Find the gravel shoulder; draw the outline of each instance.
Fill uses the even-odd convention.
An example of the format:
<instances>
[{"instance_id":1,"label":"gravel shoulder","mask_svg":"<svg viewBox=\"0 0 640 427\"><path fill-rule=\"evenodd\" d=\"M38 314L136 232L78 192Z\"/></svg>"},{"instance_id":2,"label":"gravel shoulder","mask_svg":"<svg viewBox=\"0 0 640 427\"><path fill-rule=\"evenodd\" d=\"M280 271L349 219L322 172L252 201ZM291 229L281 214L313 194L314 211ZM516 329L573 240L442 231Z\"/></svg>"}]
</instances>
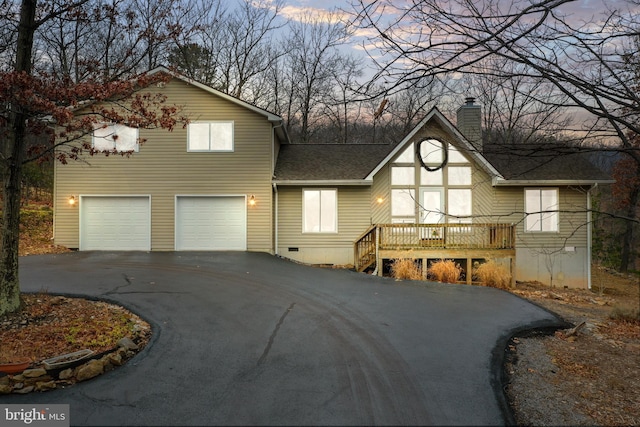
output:
<instances>
[{"instance_id":1,"label":"gravel shoulder","mask_svg":"<svg viewBox=\"0 0 640 427\"><path fill-rule=\"evenodd\" d=\"M533 334L512 339L509 344L504 368L507 380L505 391L518 425L555 426L568 425L640 425L640 363L640 322L638 318L640 280L636 277L624 276L599 268L594 268L592 290L559 289L531 283L519 283L512 292L556 313L573 325L574 329L559 331L552 335Z\"/></svg>"}]
</instances>

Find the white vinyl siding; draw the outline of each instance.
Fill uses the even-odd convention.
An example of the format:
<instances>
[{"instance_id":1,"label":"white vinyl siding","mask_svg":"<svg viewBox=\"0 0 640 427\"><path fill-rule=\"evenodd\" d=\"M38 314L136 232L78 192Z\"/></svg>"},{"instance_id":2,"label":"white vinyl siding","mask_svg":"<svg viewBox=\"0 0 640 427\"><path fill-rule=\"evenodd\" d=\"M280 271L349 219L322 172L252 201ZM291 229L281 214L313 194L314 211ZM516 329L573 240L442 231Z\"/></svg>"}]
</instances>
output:
<instances>
[{"instance_id":1,"label":"white vinyl siding","mask_svg":"<svg viewBox=\"0 0 640 427\"><path fill-rule=\"evenodd\" d=\"M217 152L230 152L234 151L234 122L197 122L188 124L188 152L206 152L210 151Z\"/></svg>"},{"instance_id":2,"label":"white vinyl siding","mask_svg":"<svg viewBox=\"0 0 640 427\"><path fill-rule=\"evenodd\" d=\"M559 217L558 212L558 189L525 189L525 211L526 215L525 222L525 231L530 232L558 232Z\"/></svg>"},{"instance_id":3,"label":"white vinyl siding","mask_svg":"<svg viewBox=\"0 0 640 427\"><path fill-rule=\"evenodd\" d=\"M111 195L136 194L152 195L151 226L151 251L174 251L176 247L175 238L175 221L176 195L255 195L256 205L247 209L247 250L272 253L274 239L272 193L271 179L273 174L273 125L264 116L174 78L160 92L167 95L167 105L183 106L181 113L195 122L234 122L234 153L190 153L186 148L188 129L178 125L171 131L163 129L140 129L140 139L145 141L138 152L128 157L83 154L81 161L55 165L55 222L54 229L55 243L71 248L79 248L79 209L68 204L70 195L93 194ZM300 209L294 213L300 217Z\"/></svg>"},{"instance_id":4,"label":"white vinyl siding","mask_svg":"<svg viewBox=\"0 0 640 427\"><path fill-rule=\"evenodd\" d=\"M100 124L96 124L92 137L92 147L97 151L138 152L139 148L138 141L138 129L129 127L121 124L109 124L104 123Z\"/></svg>"},{"instance_id":5,"label":"white vinyl siding","mask_svg":"<svg viewBox=\"0 0 640 427\"><path fill-rule=\"evenodd\" d=\"M333 189L323 189L321 190L303 190L303 232L308 233L337 233L337 190Z\"/></svg>"}]
</instances>

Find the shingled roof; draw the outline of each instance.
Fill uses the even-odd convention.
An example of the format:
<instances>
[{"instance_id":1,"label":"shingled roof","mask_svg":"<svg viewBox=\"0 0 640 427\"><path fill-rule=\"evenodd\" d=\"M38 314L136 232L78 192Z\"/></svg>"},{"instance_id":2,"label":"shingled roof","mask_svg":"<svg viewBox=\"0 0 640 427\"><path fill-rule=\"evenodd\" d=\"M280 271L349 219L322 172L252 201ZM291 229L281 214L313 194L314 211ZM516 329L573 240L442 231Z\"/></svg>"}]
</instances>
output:
<instances>
[{"instance_id":1,"label":"shingled roof","mask_svg":"<svg viewBox=\"0 0 640 427\"><path fill-rule=\"evenodd\" d=\"M569 181L578 183L599 182L610 182L610 176L603 172L591 162L591 151L574 147L555 144L515 144L509 145L485 144L482 155L495 167L506 181Z\"/></svg>"},{"instance_id":2,"label":"shingled roof","mask_svg":"<svg viewBox=\"0 0 640 427\"><path fill-rule=\"evenodd\" d=\"M280 149L275 172L275 181L310 181L343 180L362 180L378 165L394 147L387 144L283 144Z\"/></svg>"}]
</instances>

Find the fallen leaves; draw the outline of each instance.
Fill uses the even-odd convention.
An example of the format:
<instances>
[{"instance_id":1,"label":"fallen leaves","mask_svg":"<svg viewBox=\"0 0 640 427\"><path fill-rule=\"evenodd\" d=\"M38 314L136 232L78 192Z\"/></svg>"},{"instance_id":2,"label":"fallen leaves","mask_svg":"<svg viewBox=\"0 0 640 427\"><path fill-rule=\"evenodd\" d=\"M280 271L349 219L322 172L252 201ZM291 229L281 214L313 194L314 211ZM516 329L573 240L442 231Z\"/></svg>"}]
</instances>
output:
<instances>
[{"instance_id":1,"label":"fallen leaves","mask_svg":"<svg viewBox=\"0 0 640 427\"><path fill-rule=\"evenodd\" d=\"M150 334L150 326L134 314L119 306L100 301L94 301L78 298L70 298L45 294L23 294L22 297L23 309L0 320L0 363L9 363L28 360L35 364L45 359L79 350L88 349L98 353L113 349L119 339L136 334Z\"/></svg>"}]
</instances>

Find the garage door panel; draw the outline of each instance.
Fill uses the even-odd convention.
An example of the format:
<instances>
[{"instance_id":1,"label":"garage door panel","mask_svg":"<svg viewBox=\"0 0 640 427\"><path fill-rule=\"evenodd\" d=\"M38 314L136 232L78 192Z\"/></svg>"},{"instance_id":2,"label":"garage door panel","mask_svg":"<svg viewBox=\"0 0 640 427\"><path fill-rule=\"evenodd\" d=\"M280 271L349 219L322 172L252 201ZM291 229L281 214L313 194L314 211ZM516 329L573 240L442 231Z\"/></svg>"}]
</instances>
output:
<instances>
[{"instance_id":1,"label":"garage door panel","mask_svg":"<svg viewBox=\"0 0 640 427\"><path fill-rule=\"evenodd\" d=\"M148 196L135 197L115 196L104 197L100 196L83 196L81 199L80 250L150 250L150 200Z\"/></svg>"},{"instance_id":2,"label":"garage door panel","mask_svg":"<svg viewBox=\"0 0 640 427\"><path fill-rule=\"evenodd\" d=\"M223 196L219 197L179 196L176 202L176 250L246 250L246 209L244 196Z\"/></svg>"}]
</instances>

